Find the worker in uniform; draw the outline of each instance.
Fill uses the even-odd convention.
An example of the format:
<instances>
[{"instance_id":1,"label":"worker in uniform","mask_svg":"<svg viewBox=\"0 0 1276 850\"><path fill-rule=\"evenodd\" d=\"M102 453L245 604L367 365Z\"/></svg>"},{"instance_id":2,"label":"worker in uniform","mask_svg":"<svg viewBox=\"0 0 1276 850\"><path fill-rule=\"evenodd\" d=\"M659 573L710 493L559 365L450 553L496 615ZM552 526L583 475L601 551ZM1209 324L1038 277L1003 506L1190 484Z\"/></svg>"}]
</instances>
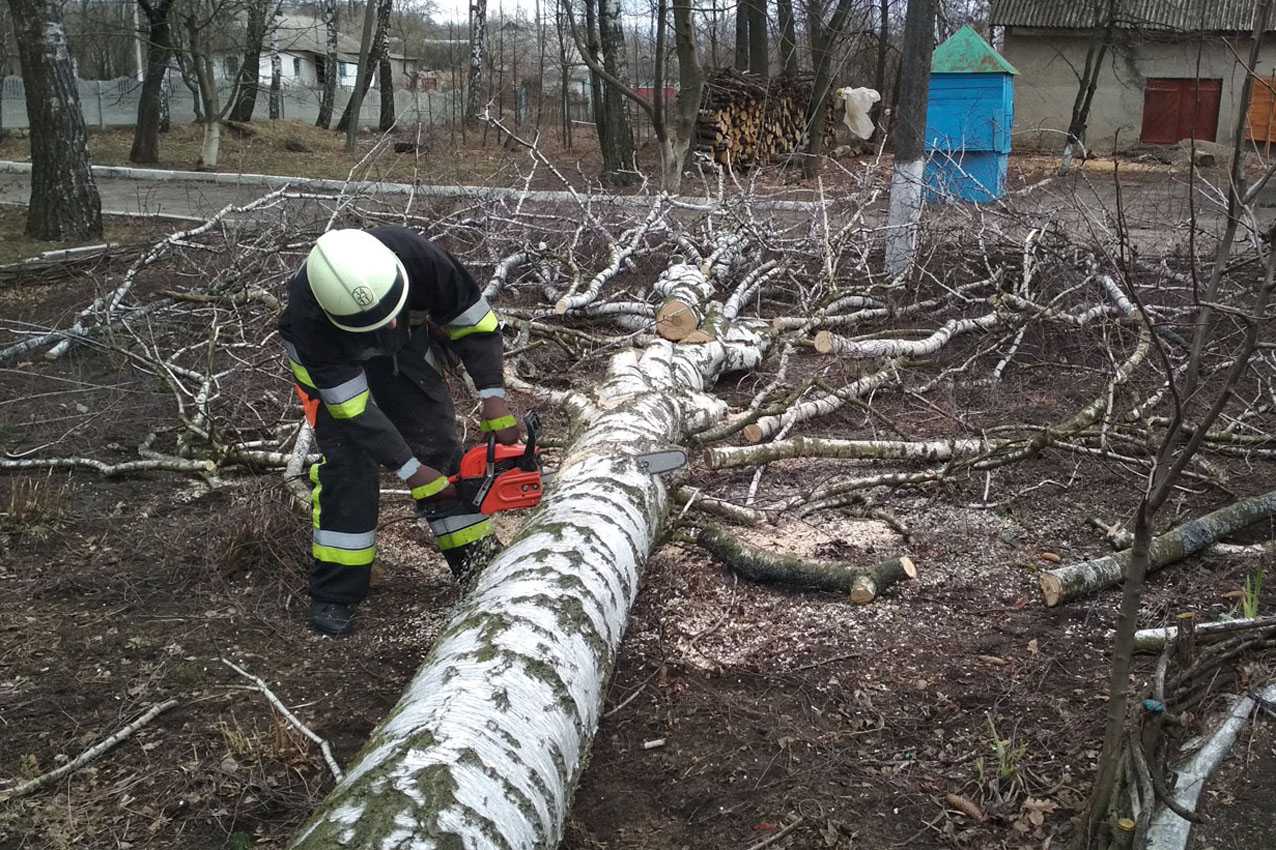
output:
<instances>
[{"instance_id":1,"label":"worker in uniform","mask_svg":"<svg viewBox=\"0 0 1276 850\"><path fill-rule=\"evenodd\" d=\"M406 484L453 574L461 581L490 557L497 546L488 518L463 500L446 476L456 471L461 452L455 429L454 408L440 365L457 357L476 385L481 408L480 430L507 444L519 441L520 427L507 406L502 376L503 345L497 319L471 275L455 257L406 227L386 226L365 230L331 230L320 237L289 284L287 303L278 326L296 388L324 459L311 467L313 527L310 618L315 630L339 636L351 632L355 606L366 597L374 558L379 501L379 466L393 471Z\"/></svg>"}]
</instances>

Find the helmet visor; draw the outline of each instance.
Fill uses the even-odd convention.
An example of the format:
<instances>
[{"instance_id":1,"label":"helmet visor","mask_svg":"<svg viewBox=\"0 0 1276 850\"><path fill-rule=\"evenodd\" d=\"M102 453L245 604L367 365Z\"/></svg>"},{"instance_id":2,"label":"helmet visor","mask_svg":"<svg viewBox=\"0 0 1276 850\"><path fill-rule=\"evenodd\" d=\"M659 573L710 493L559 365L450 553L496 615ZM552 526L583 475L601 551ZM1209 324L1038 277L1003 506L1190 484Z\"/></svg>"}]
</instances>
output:
<instances>
[{"instance_id":1,"label":"helmet visor","mask_svg":"<svg viewBox=\"0 0 1276 850\"><path fill-rule=\"evenodd\" d=\"M395 280L382 298L358 313L346 315L337 315L329 314L329 319L338 327L344 330L354 332L366 332L375 330L385 325L398 314L406 300L407 290L406 276L402 264L398 262Z\"/></svg>"}]
</instances>

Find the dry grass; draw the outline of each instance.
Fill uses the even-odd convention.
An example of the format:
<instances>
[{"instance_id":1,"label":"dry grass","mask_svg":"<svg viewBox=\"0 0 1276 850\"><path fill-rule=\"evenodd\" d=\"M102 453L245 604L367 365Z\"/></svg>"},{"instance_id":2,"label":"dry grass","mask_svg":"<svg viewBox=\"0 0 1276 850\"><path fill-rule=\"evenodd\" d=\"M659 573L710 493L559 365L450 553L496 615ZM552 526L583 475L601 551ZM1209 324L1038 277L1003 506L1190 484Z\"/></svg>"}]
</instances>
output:
<instances>
[{"instance_id":1,"label":"dry grass","mask_svg":"<svg viewBox=\"0 0 1276 850\"><path fill-rule=\"evenodd\" d=\"M302 121L254 121L252 136L228 129L223 134L218 173L249 173L334 179L344 179L381 137L373 133L362 134L355 154L344 152L344 134L322 130ZM485 183L495 179L518 180L517 167L526 169L526 153L505 150L498 142L494 130L488 133L485 145L482 132L469 134L464 143L459 135L439 127L430 132L422 131L423 152L419 157L413 153L395 153L392 146L384 146L359 175L366 178L410 182L415 174L426 183ZM195 124L178 124L160 138L160 161L148 167L178 170L196 170L202 145L202 128ZM133 134L131 126L88 131L91 162L100 165L134 165L128 160ZM0 160L29 160L29 139L10 136L0 142ZM572 160L579 158L592 165L597 153L588 141L578 151L567 156ZM399 131L396 138L405 141L417 140L414 126ZM309 150L302 152L287 149L288 142L299 142Z\"/></svg>"},{"instance_id":2,"label":"dry grass","mask_svg":"<svg viewBox=\"0 0 1276 850\"><path fill-rule=\"evenodd\" d=\"M106 242L114 244L126 244L144 241L159 232L167 232L164 223L124 217L103 217L104 233L102 238L65 242L47 242L34 239L26 234L26 209L14 207L0 207L0 266L38 256L43 252Z\"/></svg>"}]
</instances>

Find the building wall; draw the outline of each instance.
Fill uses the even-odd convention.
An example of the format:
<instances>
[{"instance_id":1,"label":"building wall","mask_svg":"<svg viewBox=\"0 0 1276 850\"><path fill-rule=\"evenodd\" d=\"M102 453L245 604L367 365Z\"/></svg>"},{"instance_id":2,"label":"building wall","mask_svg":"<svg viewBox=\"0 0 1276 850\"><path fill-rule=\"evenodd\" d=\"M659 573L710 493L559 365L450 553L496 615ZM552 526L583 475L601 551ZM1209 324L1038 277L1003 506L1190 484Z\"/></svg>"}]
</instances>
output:
<instances>
[{"instance_id":1,"label":"building wall","mask_svg":"<svg viewBox=\"0 0 1276 850\"><path fill-rule=\"evenodd\" d=\"M1249 55L1248 38L1225 40L1222 36L1210 36L1203 41L1189 40L1174 41L1145 38L1127 47L1108 52L1091 107L1086 142L1092 152L1104 154L1138 144L1142 124L1145 80L1149 78L1196 78L1199 57L1199 77L1223 80L1216 142L1230 143L1236 119L1243 77L1235 57ZM1078 87L1078 76L1085 63L1089 36L1079 33L1009 29L1002 53L1021 72L1016 78L1014 143L1017 148L1057 150L1062 147ZM1276 72L1276 42L1270 36L1260 55L1259 73L1269 77Z\"/></svg>"}]
</instances>

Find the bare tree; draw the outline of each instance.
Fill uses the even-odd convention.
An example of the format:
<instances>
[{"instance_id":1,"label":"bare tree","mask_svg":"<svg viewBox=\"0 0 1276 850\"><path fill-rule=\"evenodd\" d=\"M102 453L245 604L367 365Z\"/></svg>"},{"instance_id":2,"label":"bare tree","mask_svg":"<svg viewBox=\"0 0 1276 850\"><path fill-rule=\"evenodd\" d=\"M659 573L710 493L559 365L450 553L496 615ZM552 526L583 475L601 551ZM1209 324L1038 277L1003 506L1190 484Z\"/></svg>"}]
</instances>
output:
<instances>
[{"instance_id":1,"label":"bare tree","mask_svg":"<svg viewBox=\"0 0 1276 850\"><path fill-rule=\"evenodd\" d=\"M189 73L195 88L199 121L203 127L203 136L198 167L215 170L219 161L222 123L230 109L238 102L239 76L224 103L221 98L214 66L216 49L214 39L224 31L226 7L216 0L187 0L183 5L183 24L185 43L182 57L184 77Z\"/></svg>"},{"instance_id":2,"label":"bare tree","mask_svg":"<svg viewBox=\"0 0 1276 850\"><path fill-rule=\"evenodd\" d=\"M469 68L466 86L466 119L475 119L481 113L481 106L483 58L486 50L487 24L487 0L470 0Z\"/></svg>"},{"instance_id":3,"label":"bare tree","mask_svg":"<svg viewBox=\"0 0 1276 850\"><path fill-rule=\"evenodd\" d=\"M323 0L322 16L326 32L326 54L323 65L323 85L320 106L315 126L327 130L331 123L340 66L338 51L338 43L339 28L337 0Z\"/></svg>"},{"instance_id":4,"label":"bare tree","mask_svg":"<svg viewBox=\"0 0 1276 850\"><path fill-rule=\"evenodd\" d=\"M379 129L383 132L390 130L396 122L395 85L392 63L388 55L388 51L383 51L378 66L379 94L380 94Z\"/></svg>"},{"instance_id":5,"label":"bare tree","mask_svg":"<svg viewBox=\"0 0 1276 850\"><path fill-rule=\"evenodd\" d=\"M748 64L750 72L765 77L769 76L769 59L768 52L769 38L766 9L766 0L741 0L745 7L748 24Z\"/></svg>"},{"instance_id":6,"label":"bare tree","mask_svg":"<svg viewBox=\"0 0 1276 850\"><path fill-rule=\"evenodd\" d=\"M1070 171L1075 150L1079 145L1084 151L1089 112L1108 52L1112 45L1116 31L1118 7L1117 0L1092 0L1094 20L1084 66L1078 77L1078 87L1071 113L1068 131L1058 173L1065 175Z\"/></svg>"},{"instance_id":7,"label":"bare tree","mask_svg":"<svg viewBox=\"0 0 1276 850\"><path fill-rule=\"evenodd\" d=\"M736 8L734 21L735 27L734 54L734 67L738 70L748 70L749 64L749 28L748 5L742 0L736 3Z\"/></svg>"},{"instance_id":8,"label":"bare tree","mask_svg":"<svg viewBox=\"0 0 1276 850\"><path fill-rule=\"evenodd\" d=\"M26 230L33 238L50 241L77 240L99 237L102 233L101 202L88 159L86 131L59 0L9 0L25 89L26 105L31 131L31 189Z\"/></svg>"},{"instance_id":9,"label":"bare tree","mask_svg":"<svg viewBox=\"0 0 1276 850\"><path fill-rule=\"evenodd\" d=\"M270 0L250 0L247 4L247 26L243 56L239 70L233 103L228 116L233 120L247 122L251 121L255 108L260 82L260 60L267 29L267 20L270 7Z\"/></svg>"},{"instance_id":10,"label":"bare tree","mask_svg":"<svg viewBox=\"0 0 1276 850\"><path fill-rule=\"evenodd\" d=\"M807 20L814 77L811 96L807 108L805 120L808 138L803 168L805 176L812 177L818 172L819 162L823 149L827 118L827 102L834 76L833 62L837 48L845 34L851 13L857 9L856 0L839 0L827 24L823 21L826 7L824 0L806 0Z\"/></svg>"},{"instance_id":11,"label":"bare tree","mask_svg":"<svg viewBox=\"0 0 1276 850\"><path fill-rule=\"evenodd\" d=\"M369 0L365 13L363 36L361 40L360 61L354 89L336 129L346 133L346 149L353 152L363 102L371 85L373 77L382 56L388 48L388 36L391 14L391 0Z\"/></svg>"},{"instance_id":12,"label":"bare tree","mask_svg":"<svg viewBox=\"0 0 1276 850\"><path fill-rule=\"evenodd\" d=\"M578 51L597 79L603 82L595 114L605 178L616 185L634 182L634 139L624 104L626 97L640 105L656 123L654 107L631 87L627 80L621 13L619 0L600 0L598 11L598 51L593 51L579 30L568 2L570 21ZM660 10L668 9L661 0ZM590 0L585 0L588 14ZM690 96L689 91L680 96Z\"/></svg>"},{"instance_id":13,"label":"bare tree","mask_svg":"<svg viewBox=\"0 0 1276 850\"><path fill-rule=\"evenodd\" d=\"M272 23L270 28L271 50L271 79L269 97L269 116L271 120L280 120L283 116L282 93L282 64L279 49L279 31L281 23L282 7L282 0L276 4L272 17Z\"/></svg>"},{"instance_id":14,"label":"bare tree","mask_svg":"<svg viewBox=\"0 0 1276 850\"><path fill-rule=\"evenodd\" d=\"M170 16L175 0L138 0L138 4L147 21L147 60L143 84L139 97L137 122L129 158L133 163L154 163L159 161L159 135L163 121L163 104L167 70L173 51Z\"/></svg>"},{"instance_id":15,"label":"bare tree","mask_svg":"<svg viewBox=\"0 0 1276 850\"><path fill-rule=\"evenodd\" d=\"M799 60L795 20L792 0L777 0L778 20L780 40L780 49L781 71L784 76L796 76L799 70Z\"/></svg>"},{"instance_id":16,"label":"bare tree","mask_svg":"<svg viewBox=\"0 0 1276 850\"><path fill-rule=\"evenodd\" d=\"M895 162L892 177L886 248L886 268L891 275L901 275L913 263L923 199L924 141L931 59L934 46L935 0L908 0L902 55L900 94L894 125Z\"/></svg>"}]
</instances>

